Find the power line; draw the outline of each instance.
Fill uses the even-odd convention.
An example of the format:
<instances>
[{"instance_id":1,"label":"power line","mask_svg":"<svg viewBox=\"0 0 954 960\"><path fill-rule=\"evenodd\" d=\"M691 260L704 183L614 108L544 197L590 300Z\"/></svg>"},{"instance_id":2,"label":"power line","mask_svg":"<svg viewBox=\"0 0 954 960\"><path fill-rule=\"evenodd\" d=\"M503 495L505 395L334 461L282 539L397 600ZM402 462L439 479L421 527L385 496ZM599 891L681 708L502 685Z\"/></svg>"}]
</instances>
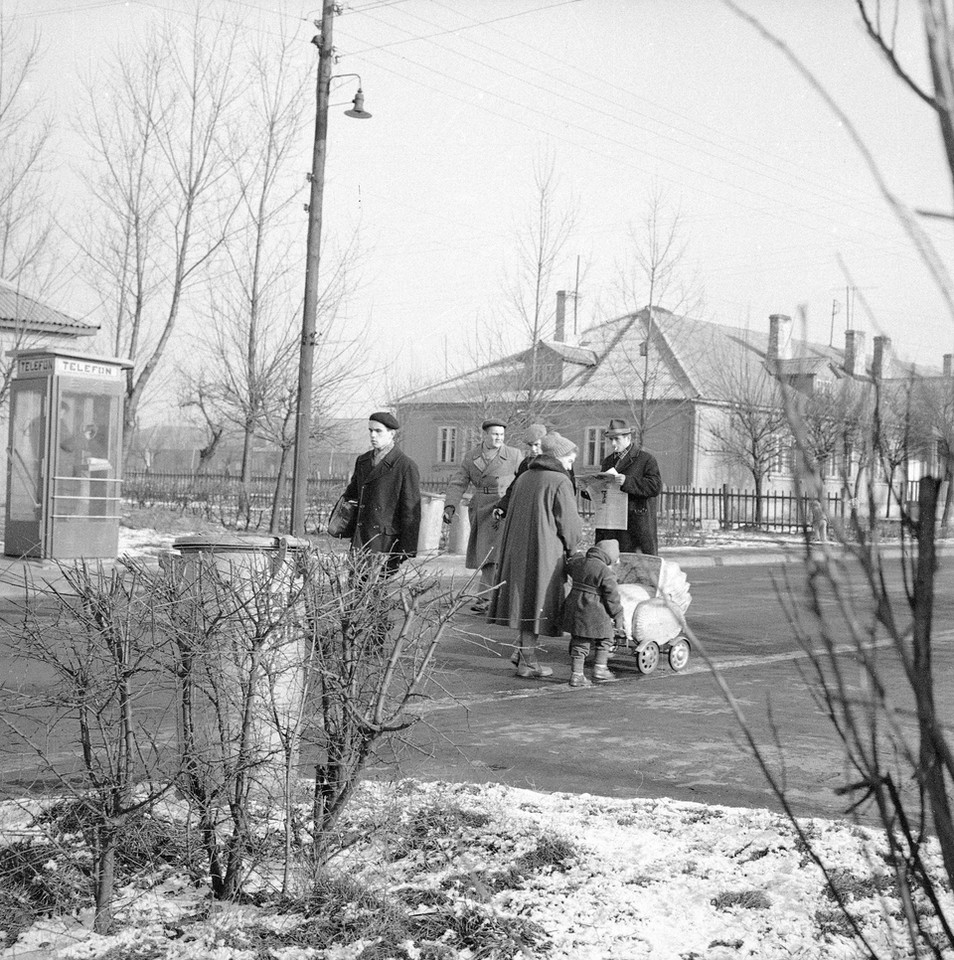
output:
<instances>
[{"instance_id":1,"label":"power line","mask_svg":"<svg viewBox=\"0 0 954 960\"><path fill-rule=\"evenodd\" d=\"M700 170L677 160L667 160L669 166L678 167L697 178L702 177L733 190L770 203L770 209L745 205L750 209L761 214L771 215L775 220L802 227L806 225L778 211L778 205L775 197L730 182L705 170ZM572 146L647 173L631 161L609 155L588 144L583 144L529 123L526 119L526 112L536 114L547 120L557 120L558 118L526 101L518 101L498 93L491 93L495 98L519 108L524 115L519 122L524 127L529 127ZM436 88L399 71L387 67L377 62L377 67L447 96L496 116L500 116L513 122L517 121L478 102L454 95L444 88ZM398 58L459 85L469 87L483 94L489 93L487 88L451 75L425 63L383 48L380 52ZM560 118L561 125L582 131L591 140L596 139L631 151L631 144L600 132L595 132L581 124ZM800 212L815 217L811 210L786 205L786 211ZM891 239L870 230L866 230L870 235L888 243ZM664 174L656 174L664 179L678 183ZM828 217L828 222L837 224L841 221ZM729 196L718 199L730 200Z\"/></svg>"},{"instance_id":2,"label":"power line","mask_svg":"<svg viewBox=\"0 0 954 960\"><path fill-rule=\"evenodd\" d=\"M614 123L621 123L639 130L647 131L681 146L687 145L677 137L667 132L658 130L655 125L647 128L628 119L629 107L619 104L619 110L610 111L603 106L594 106L566 94L557 94L550 88L518 76L493 64L470 56L457 50L453 50L440 44L436 44L440 48L464 57L481 66L498 72L525 85L529 85L549 94L559 95L562 99L612 119ZM569 86L575 91L586 93L563 77L506 54L500 50L469 37L464 39L469 43L487 50L493 54L518 64L544 76ZM711 154L707 151L702 151L706 155L722 161L736 164L748 172L752 172L789 187L791 182L774 175L776 171L759 158L755 162L770 172L760 172L735 161ZM685 131L678 131L683 135L721 150L741 156L738 152L725 147L716 142ZM848 207L870 215L871 211L870 207L860 208L845 200L842 193L831 193L829 198ZM433 21L416 14L411 13L408 15L423 23L434 26L440 25ZM798 177L817 190L828 191L828 187L820 187L803 177ZM443 9L456 14L456 11L437 0L430 1ZM599 104L605 104L607 100L605 90L602 90L598 98ZM434 34L429 37L423 35L420 39L428 40L442 34ZM379 23L387 23L378 17L374 17ZM649 122L655 123L654 118L646 117ZM521 44L535 50L531 45ZM405 27L397 27L409 32ZM580 71L589 76L596 76ZM475 22L473 25L482 25Z\"/></svg>"}]
</instances>

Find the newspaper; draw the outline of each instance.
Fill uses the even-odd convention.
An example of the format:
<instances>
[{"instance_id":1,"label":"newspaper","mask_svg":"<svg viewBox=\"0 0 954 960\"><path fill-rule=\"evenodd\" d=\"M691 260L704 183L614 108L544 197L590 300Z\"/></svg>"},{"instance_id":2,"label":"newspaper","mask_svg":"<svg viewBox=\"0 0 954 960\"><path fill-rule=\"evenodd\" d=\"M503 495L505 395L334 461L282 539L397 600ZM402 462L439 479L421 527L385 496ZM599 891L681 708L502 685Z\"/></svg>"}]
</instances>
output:
<instances>
[{"instance_id":1,"label":"newspaper","mask_svg":"<svg viewBox=\"0 0 954 960\"><path fill-rule=\"evenodd\" d=\"M594 506L594 523L597 528L623 530L627 529L628 495L620 490L614 478L617 474L613 471L578 478L578 483L587 491Z\"/></svg>"}]
</instances>

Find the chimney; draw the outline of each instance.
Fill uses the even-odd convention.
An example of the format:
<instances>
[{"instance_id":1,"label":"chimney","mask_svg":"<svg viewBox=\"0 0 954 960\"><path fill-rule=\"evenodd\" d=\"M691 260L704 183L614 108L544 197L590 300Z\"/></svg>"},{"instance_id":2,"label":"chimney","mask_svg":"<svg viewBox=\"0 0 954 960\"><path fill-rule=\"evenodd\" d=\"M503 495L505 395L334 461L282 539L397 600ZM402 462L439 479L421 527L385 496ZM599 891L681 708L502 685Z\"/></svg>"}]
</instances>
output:
<instances>
[{"instance_id":1,"label":"chimney","mask_svg":"<svg viewBox=\"0 0 954 960\"><path fill-rule=\"evenodd\" d=\"M881 380L884 376L891 344L891 338L883 336L876 336L873 341L873 353L871 373L874 380Z\"/></svg>"},{"instance_id":2,"label":"chimney","mask_svg":"<svg viewBox=\"0 0 954 960\"><path fill-rule=\"evenodd\" d=\"M850 376L863 375L864 371L864 352L865 340L864 331L849 329L845 333L844 371Z\"/></svg>"},{"instance_id":3,"label":"chimney","mask_svg":"<svg viewBox=\"0 0 954 960\"><path fill-rule=\"evenodd\" d=\"M563 290L557 292L556 318L555 327L554 340L558 342L565 342L565 309L567 292Z\"/></svg>"},{"instance_id":4,"label":"chimney","mask_svg":"<svg viewBox=\"0 0 954 960\"><path fill-rule=\"evenodd\" d=\"M790 358L792 347L791 339L792 333L792 317L781 314L772 314L770 318L769 338L766 359L770 362Z\"/></svg>"},{"instance_id":5,"label":"chimney","mask_svg":"<svg viewBox=\"0 0 954 960\"><path fill-rule=\"evenodd\" d=\"M951 377L952 373L952 354L948 353L943 355L943 375L946 377Z\"/></svg>"}]
</instances>

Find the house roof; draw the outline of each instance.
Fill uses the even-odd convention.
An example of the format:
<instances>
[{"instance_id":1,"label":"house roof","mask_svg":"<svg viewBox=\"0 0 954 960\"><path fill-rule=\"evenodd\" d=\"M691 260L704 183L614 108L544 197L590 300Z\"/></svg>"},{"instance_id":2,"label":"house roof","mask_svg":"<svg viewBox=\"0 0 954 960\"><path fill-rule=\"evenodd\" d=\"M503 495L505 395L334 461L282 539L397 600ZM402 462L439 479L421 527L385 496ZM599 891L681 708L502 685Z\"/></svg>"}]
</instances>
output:
<instances>
[{"instance_id":1,"label":"house roof","mask_svg":"<svg viewBox=\"0 0 954 960\"><path fill-rule=\"evenodd\" d=\"M50 333L65 336L92 336L99 330L98 326L72 317L40 301L5 281L0 280L0 328L12 328L37 333Z\"/></svg>"},{"instance_id":2,"label":"house roof","mask_svg":"<svg viewBox=\"0 0 954 960\"><path fill-rule=\"evenodd\" d=\"M654 306L651 324L647 308L600 323L583 331L576 346L550 341L542 343L567 361L561 386L546 393L551 401L627 401L639 398L643 374L647 372L653 399L680 399L718 400L725 394L727 371L736 371L738 375L755 377L764 373L769 344L768 328L759 332L678 315ZM530 352L525 350L400 397L400 403L464 403L488 397L501 401L519 400L526 387L526 360ZM809 341L792 339L792 357L778 361L781 374L830 378L841 374L845 350ZM889 351L884 361L884 378L911 376L913 365L900 363ZM642 344L648 343L647 354L642 353Z\"/></svg>"}]
</instances>

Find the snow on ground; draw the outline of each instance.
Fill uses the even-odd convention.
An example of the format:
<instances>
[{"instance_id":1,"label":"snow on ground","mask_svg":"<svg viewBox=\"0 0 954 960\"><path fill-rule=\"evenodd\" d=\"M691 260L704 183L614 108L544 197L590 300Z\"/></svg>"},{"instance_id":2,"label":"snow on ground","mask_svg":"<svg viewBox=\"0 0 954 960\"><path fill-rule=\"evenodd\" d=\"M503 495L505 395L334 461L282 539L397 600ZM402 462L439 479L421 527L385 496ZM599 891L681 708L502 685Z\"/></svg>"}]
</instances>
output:
<instances>
[{"instance_id":1,"label":"snow on ground","mask_svg":"<svg viewBox=\"0 0 954 960\"><path fill-rule=\"evenodd\" d=\"M211 905L206 890L175 870L156 875L154 889L126 888L118 932L106 938L89 932L90 915L39 922L0 957L38 956L119 960L124 957L306 960L388 960L544 957L559 960L729 960L733 958L855 958L861 955L803 842L789 823L773 812L663 800L618 800L588 795L548 794L496 785L400 783L363 786L353 803L346 826L365 838L332 868L351 883L366 883L380 899L374 908L388 920L371 934L320 945L308 933L335 921L345 930L358 907L325 904L323 920L309 919L295 907ZM899 908L877 833L842 822L815 819L799 821L835 878L870 943L880 956L905 956ZM0 813L0 840L17 819ZM403 909L403 920L392 919L391 907ZM948 894L945 910L954 911L954 899ZM13 833L22 838L25 819Z\"/></svg>"},{"instance_id":2,"label":"snow on ground","mask_svg":"<svg viewBox=\"0 0 954 960\"><path fill-rule=\"evenodd\" d=\"M119 526L119 537L118 556L132 558L153 557L171 549L174 540L181 536L181 533L170 534L162 533L150 528L135 529Z\"/></svg>"}]
</instances>

